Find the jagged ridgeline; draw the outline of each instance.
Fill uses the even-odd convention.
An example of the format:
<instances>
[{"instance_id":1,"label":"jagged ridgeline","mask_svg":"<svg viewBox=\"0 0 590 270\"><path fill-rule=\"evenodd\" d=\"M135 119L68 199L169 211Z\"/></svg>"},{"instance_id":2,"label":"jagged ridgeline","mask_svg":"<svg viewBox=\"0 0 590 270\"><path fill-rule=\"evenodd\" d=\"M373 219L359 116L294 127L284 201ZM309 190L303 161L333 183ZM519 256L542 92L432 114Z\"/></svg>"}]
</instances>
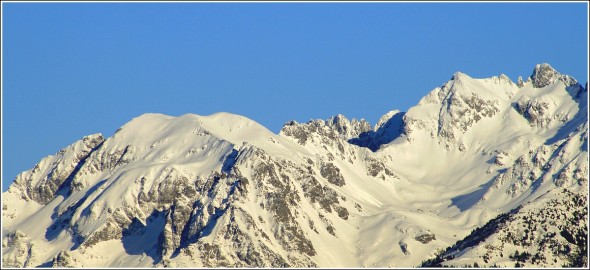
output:
<instances>
[{"instance_id":1,"label":"jagged ridgeline","mask_svg":"<svg viewBox=\"0 0 590 270\"><path fill-rule=\"evenodd\" d=\"M144 114L123 125L113 136L106 138L99 134L90 135L43 159L31 169L18 175L3 197L2 267L405 267L428 266L538 267L587 266L588 148L588 89L569 76L561 74L547 64L539 64L528 79L513 82L505 75L476 80L458 71L449 81L434 89L406 112L393 110L383 116L376 125L338 115L327 120L313 120L306 123L287 122L278 135L248 118L227 113L202 116L191 114L175 117L158 114Z\"/></svg>"}]
</instances>

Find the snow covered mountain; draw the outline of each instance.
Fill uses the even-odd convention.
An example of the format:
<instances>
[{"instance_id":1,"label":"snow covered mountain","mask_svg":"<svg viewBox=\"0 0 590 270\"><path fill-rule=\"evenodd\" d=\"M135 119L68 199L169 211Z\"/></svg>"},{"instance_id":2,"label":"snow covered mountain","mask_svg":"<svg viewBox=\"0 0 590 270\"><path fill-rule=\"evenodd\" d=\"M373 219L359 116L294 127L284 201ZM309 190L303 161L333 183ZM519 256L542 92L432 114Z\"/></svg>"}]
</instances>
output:
<instances>
[{"instance_id":1,"label":"snow covered mountain","mask_svg":"<svg viewBox=\"0 0 590 270\"><path fill-rule=\"evenodd\" d=\"M539 64L527 81L512 82L506 75L477 80L457 71L447 83L434 89L406 113L394 110L384 115L374 127L364 120L349 120L341 115L305 123L287 122L278 135L248 118L227 113L202 116L191 114L175 117L158 114L143 114L124 125L111 137L105 138L100 134L89 135L41 161L31 169L20 174L2 197L2 267L56 266L61 267L288 267L403 267L452 265L505 266L587 266L588 148L588 90L569 76L560 74L547 64Z\"/></svg>"}]
</instances>

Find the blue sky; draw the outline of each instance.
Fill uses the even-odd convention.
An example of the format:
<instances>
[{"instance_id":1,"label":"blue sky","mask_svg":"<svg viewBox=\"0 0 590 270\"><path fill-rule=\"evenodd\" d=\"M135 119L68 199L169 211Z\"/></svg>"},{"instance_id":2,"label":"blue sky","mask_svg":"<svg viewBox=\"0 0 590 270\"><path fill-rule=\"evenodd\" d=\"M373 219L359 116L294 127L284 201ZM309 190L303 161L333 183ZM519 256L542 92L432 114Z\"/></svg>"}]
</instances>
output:
<instances>
[{"instance_id":1,"label":"blue sky","mask_svg":"<svg viewBox=\"0 0 590 270\"><path fill-rule=\"evenodd\" d=\"M445 83L458 70L477 78L489 77L503 73L515 81L518 76L528 77L536 63L548 62L560 72L571 75L585 85L588 72L588 9L585 3L257 3L2 3L3 51L2 66L2 182L4 191L18 173L31 168L43 157L54 153L86 135L99 132L110 137L117 128L137 116L149 112L177 115L192 113L203 115L224 111L244 115L276 132L289 120L305 122L311 119L323 119L341 113L350 118L364 118L374 124L380 116L393 109L407 110L432 89Z\"/></svg>"}]
</instances>

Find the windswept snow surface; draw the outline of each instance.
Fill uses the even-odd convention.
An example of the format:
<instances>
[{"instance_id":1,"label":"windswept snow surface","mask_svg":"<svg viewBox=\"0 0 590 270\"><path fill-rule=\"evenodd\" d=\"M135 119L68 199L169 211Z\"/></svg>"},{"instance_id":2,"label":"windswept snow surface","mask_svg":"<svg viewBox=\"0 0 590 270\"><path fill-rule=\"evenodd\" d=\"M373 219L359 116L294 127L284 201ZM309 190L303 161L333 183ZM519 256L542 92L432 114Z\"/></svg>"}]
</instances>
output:
<instances>
[{"instance_id":1,"label":"windswept snow surface","mask_svg":"<svg viewBox=\"0 0 590 270\"><path fill-rule=\"evenodd\" d=\"M457 71L448 83L434 89L407 112L390 111L373 127L363 120L349 120L342 115L306 123L288 122L277 136L251 119L228 113L218 113L207 116L188 114L176 117L159 114L144 114L123 125L112 137L106 138L99 134L91 135L42 160L31 170L21 173L3 196L3 237L2 264L6 267L58 266L63 267L227 267L231 266L296 267L415 267L465 237L497 216L533 201L528 207L542 208L563 189L587 197L588 173L588 91L569 76L562 75L546 64L536 66L529 81L514 84L506 75L477 80ZM477 253L467 251L458 266L478 261ZM511 265L500 259L491 261Z\"/></svg>"}]
</instances>

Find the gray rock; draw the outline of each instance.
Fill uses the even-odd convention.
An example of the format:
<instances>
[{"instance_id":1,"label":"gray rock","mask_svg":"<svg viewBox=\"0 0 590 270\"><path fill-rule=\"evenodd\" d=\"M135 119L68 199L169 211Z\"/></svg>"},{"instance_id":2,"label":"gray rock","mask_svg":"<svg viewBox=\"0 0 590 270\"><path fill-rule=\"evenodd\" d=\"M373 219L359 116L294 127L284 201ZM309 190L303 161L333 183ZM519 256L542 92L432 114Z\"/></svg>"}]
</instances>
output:
<instances>
[{"instance_id":1,"label":"gray rock","mask_svg":"<svg viewBox=\"0 0 590 270\"><path fill-rule=\"evenodd\" d=\"M89 156L100 147L104 141L102 134L93 134L85 137L81 140L67 147L60 150L55 156L51 156L44 159L48 161L44 168L40 168L37 164L32 170L19 174L15 180L15 187L25 191L22 194L22 198L26 200L32 200L44 205L53 200L59 189L64 190L66 196L72 189L71 185L73 180L76 175L84 165ZM44 176L43 172L50 172Z\"/></svg>"},{"instance_id":2,"label":"gray rock","mask_svg":"<svg viewBox=\"0 0 590 270\"><path fill-rule=\"evenodd\" d=\"M538 88L542 88L552 83L559 78L560 74L547 63L546 63L536 65L534 70L531 76L532 82L534 87Z\"/></svg>"},{"instance_id":3,"label":"gray rock","mask_svg":"<svg viewBox=\"0 0 590 270\"><path fill-rule=\"evenodd\" d=\"M436 240L436 238L434 234L426 233L424 234L422 234L415 237L415 240L422 243L422 244L426 244L432 241L432 240Z\"/></svg>"},{"instance_id":4,"label":"gray rock","mask_svg":"<svg viewBox=\"0 0 590 270\"><path fill-rule=\"evenodd\" d=\"M346 183L341 173L340 174L340 169L337 167L332 163L323 163L320 169L320 173L322 177L326 178L330 183L335 185L338 186L342 186L346 184Z\"/></svg>"}]
</instances>

